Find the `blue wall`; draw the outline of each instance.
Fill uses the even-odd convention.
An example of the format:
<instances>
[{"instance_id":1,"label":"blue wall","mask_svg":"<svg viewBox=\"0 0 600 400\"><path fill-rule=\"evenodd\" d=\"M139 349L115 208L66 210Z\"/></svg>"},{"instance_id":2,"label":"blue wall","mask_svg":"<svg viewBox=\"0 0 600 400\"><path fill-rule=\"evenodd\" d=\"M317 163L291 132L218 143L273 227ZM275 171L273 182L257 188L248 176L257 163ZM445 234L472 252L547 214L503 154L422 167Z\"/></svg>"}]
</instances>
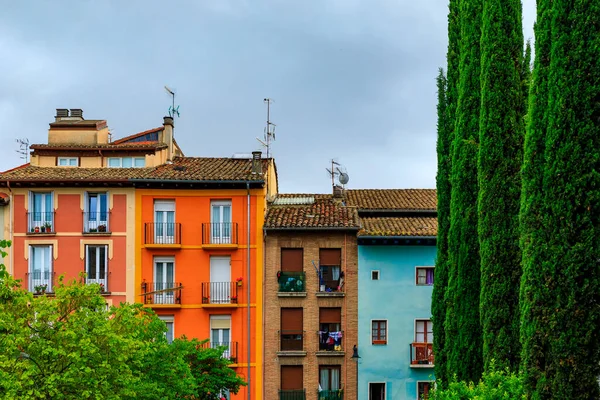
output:
<instances>
[{"instance_id":1,"label":"blue wall","mask_svg":"<svg viewBox=\"0 0 600 400\"><path fill-rule=\"evenodd\" d=\"M434 266L436 246L370 246L360 245L358 250L359 280L359 354L361 358L359 364L359 400L368 400L368 382L386 382L386 399L417 399L417 381L428 381L433 379L433 368L410 368L410 345L414 340L414 319L428 319L431 315L431 304L432 286L416 286L415 266ZM387 345L371 345L371 320L387 320L388 332ZM379 280L371 280L371 270L380 270Z\"/></svg>"}]
</instances>

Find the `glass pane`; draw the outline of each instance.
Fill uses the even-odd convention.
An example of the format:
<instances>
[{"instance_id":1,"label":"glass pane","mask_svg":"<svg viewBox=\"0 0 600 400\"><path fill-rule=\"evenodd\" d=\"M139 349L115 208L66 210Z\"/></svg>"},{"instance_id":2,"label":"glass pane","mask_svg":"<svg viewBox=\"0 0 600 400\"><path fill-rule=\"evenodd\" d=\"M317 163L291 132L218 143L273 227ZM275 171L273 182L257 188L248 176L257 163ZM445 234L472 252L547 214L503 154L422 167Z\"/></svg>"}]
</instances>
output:
<instances>
[{"instance_id":1,"label":"glass pane","mask_svg":"<svg viewBox=\"0 0 600 400\"><path fill-rule=\"evenodd\" d=\"M122 160L122 167L125 168L129 168L133 167L133 161L131 157L123 157Z\"/></svg>"},{"instance_id":2,"label":"glass pane","mask_svg":"<svg viewBox=\"0 0 600 400\"><path fill-rule=\"evenodd\" d=\"M98 279L105 279L106 277L106 246L102 246L98 248L99 254L99 258Z\"/></svg>"},{"instance_id":3,"label":"glass pane","mask_svg":"<svg viewBox=\"0 0 600 400\"><path fill-rule=\"evenodd\" d=\"M325 368L322 368L320 372L320 386L322 390L329 390L330 386L329 385L329 370Z\"/></svg>"},{"instance_id":4,"label":"glass pane","mask_svg":"<svg viewBox=\"0 0 600 400\"><path fill-rule=\"evenodd\" d=\"M216 345L216 343L220 342L219 333L219 329L212 329L211 338L211 343L214 348Z\"/></svg>"},{"instance_id":5,"label":"glass pane","mask_svg":"<svg viewBox=\"0 0 600 400\"><path fill-rule=\"evenodd\" d=\"M230 330L228 329L223 329L222 340L223 342L227 343L229 342Z\"/></svg>"},{"instance_id":6,"label":"glass pane","mask_svg":"<svg viewBox=\"0 0 600 400\"><path fill-rule=\"evenodd\" d=\"M108 161L108 166L111 167L120 167L121 163L121 160L118 158L109 158Z\"/></svg>"},{"instance_id":7,"label":"glass pane","mask_svg":"<svg viewBox=\"0 0 600 400\"><path fill-rule=\"evenodd\" d=\"M223 218L222 222L227 223L231 222L231 206L227 205L228 206L222 206L223 214Z\"/></svg>"},{"instance_id":8,"label":"glass pane","mask_svg":"<svg viewBox=\"0 0 600 400\"><path fill-rule=\"evenodd\" d=\"M67 164L67 159L61 158L59 158L59 162L58 165L61 166L66 166Z\"/></svg>"},{"instance_id":9,"label":"glass pane","mask_svg":"<svg viewBox=\"0 0 600 400\"><path fill-rule=\"evenodd\" d=\"M168 212L166 212L167 230L167 236L174 236L174 212L170 211Z\"/></svg>"},{"instance_id":10,"label":"glass pane","mask_svg":"<svg viewBox=\"0 0 600 400\"><path fill-rule=\"evenodd\" d=\"M340 389L340 370L336 368L332 368L330 371L331 375L331 388L332 390L336 390Z\"/></svg>"},{"instance_id":11,"label":"glass pane","mask_svg":"<svg viewBox=\"0 0 600 400\"><path fill-rule=\"evenodd\" d=\"M90 194L89 197L89 220L92 221L96 221L96 214L98 210L97 194Z\"/></svg>"},{"instance_id":12,"label":"glass pane","mask_svg":"<svg viewBox=\"0 0 600 400\"><path fill-rule=\"evenodd\" d=\"M160 288L160 284L164 281L163 279L164 263L160 262L157 262L155 266L155 275L156 279L157 289Z\"/></svg>"},{"instance_id":13,"label":"glass pane","mask_svg":"<svg viewBox=\"0 0 600 400\"><path fill-rule=\"evenodd\" d=\"M145 159L143 158L135 158L135 167L145 167Z\"/></svg>"},{"instance_id":14,"label":"glass pane","mask_svg":"<svg viewBox=\"0 0 600 400\"><path fill-rule=\"evenodd\" d=\"M97 248L94 246L88 246L88 279L97 279L96 271L97 269L97 263L96 265L97 257Z\"/></svg>"}]
</instances>

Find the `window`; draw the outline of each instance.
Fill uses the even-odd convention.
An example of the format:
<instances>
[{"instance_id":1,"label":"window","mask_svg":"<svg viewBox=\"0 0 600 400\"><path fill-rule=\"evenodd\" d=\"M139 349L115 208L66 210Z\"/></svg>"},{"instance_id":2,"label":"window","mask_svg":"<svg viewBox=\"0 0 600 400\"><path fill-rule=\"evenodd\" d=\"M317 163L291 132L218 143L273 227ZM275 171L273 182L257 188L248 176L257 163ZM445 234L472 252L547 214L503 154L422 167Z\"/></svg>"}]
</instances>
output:
<instances>
[{"instance_id":1,"label":"window","mask_svg":"<svg viewBox=\"0 0 600 400\"><path fill-rule=\"evenodd\" d=\"M86 272L87 276L86 281L88 283L97 283L103 286L103 290L107 290L107 270L108 272L107 263L107 245L86 245Z\"/></svg>"},{"instance_id":2,"label":"window","mask_svg":"<svg viewBox=\"0 0 600 400\"><path fill-rule=\"evenodd\" d=\"M54 215L53 202L53 196L52 192L30 192L30 211L28 214L30 232L35 233L54 232L53 219Z\"/></svg>"},{"instance_id":3,"label":"window","mask_svg":"<svg viewBox=\"0 0 600 400\"><path fill-rule=\"evenodd\" d=\"M280 347L281 351L303 351L303 308L281 308L281 320L280 341L281 339Z\"/></svg>"},{"instance_id":4,"label":"window","mask_svg":"<svg viewBox=\"0 0 600 400\"><path fill-rule=\"evenodd\" d=\"M433 343L433 339L432 322L429 320L416 320L415 325L415 342L420 343Z\"/></svg>"},{"instance_id":5,"label":"window","mask_svg":"<svg viewBox=\"0 0 600 400\"><path fill-rule=\"evenodd\" d=\"M78 166L78 158L76 157L58 157L57 164L59 166L67 166L74 167Z\"/></svg>"},{"instance_id":6,"label":"window","mask_svg":"<svg viewBox=\"0 0 600 400\"><path fill-rule=\"evenodd\" d=\"M35 246L30 246L29 265L29 290L34 293L47 292L52 292L52 245L37 245Z\"/></svg>"},{"instance_id":7,"label":"window","mask_svg":"<svg viewBox=\"0 0 600 400\"><path fill-rule=\"evenodd\" d=\"M108 198L107 193L86 193L85 203L84 224L84 232L88 233L91 232L109 232L108 221Z\"/></svg>"},{"instance_id":8,"label":"window","mask_svg":"<svg viewBox=\"0 0 600 400\"><path fill-rule=\"evenodd\" d=\"M386 386L385 383L369 383L369 400L385 400L386 396L385 394L385 390Z\"/></svg>"},{"instance_id":9,"label":"window","mask_svg":"<svg viewBox=\"0 0 600 400\"><path fill-rule=\"evenodd\" d=\"M154 223L154 236L156 244L175 244L175 200L155 200L154 203L155 216Z\"/></svg>"},{"instance_id":10,"label":"window","mask_svg":"<svg viewBox=\"0 0 600 400\"><path fill-rule=\"evenodd\" d=\"M431 386L431 382L426 382L420 381L418 382L417 383L417 399L419 400L428 399L429 393Z\"/></svg>"},{"instance_id":11,"label":"window","mask_svg":"<svg viewBox=\"0 0 600 400\"><path fill-rule=\"evenodd\" d=\"M433 285L434 283L434 267L417 267L416 270L416 284L419 285Z\"/></svg>"},{"instance_id":12,"label":"window","mask_svg":"<svg viewBox=\"0 0 600 400\"><path fill-rule=\"evenodd\" d=\"M336 391L341 389L340 375L341 366L319 366L319 387L320 391Z\"/></svg>"},{"instance_id":13,"label":"window","mask_svg":"<svg viewBox=\"0 0 600 400\"><path fill-rule=\"evenodd\" d=\"M175 287L174 278L174 259L171 257L156 257L154 260L154 287L150 289L154 292L154 304L175 304L175 298L174 291L168 289L172 289Z\"/></svg>"},{"instance_id":14,"label":"window","mask_svg":"<svg viewBox=\"0 0 600 400\"><path fill-rule=\"evenodd\" d=\"M303 365L282 365L280 371L280 387L282 392L286 392L287 397L280 396L280 398L299 399L304 399L304 396L300 395L304 392L303 375ZM294 396L295 393L298 393L298 395Z\"/></svg>"},{"instance_id":15,"label":"window","mask_svg":"<svg viewBox=\"0 0 600 400\"><path fill-rule=\"evenodd\" d=\"M319 255L320 275L320 292L333 292L340 291L343 285L344 276L341 272L341 249L320 249Z\"/></svg>"},{"instance_id":16,"label":"window","mask_svg":"<svg viewBox=\"0 0 600 400\"><path fill-rule=\"evenodd\" d=\"M227 200L211 201L211 244L232 244L232 208L231 201Z\"/></svg>"},{"instance_id":17,"label":"window","mask_svg":"<svg viewBox=\"0 0 600 400\"><path fill-rule=\"evenodd\" d=\"M341 308L319 308L319 350L324 351L342 351L342 341L343 333L341 330Z\"/></svg>"},{"instance_id":18,"label":"window","mask_svg":"<svg viewBox=\"0 0 600 400\"><path fill-rule=\"evenodd\" d=\"M138 168L145 167L145 157L108 157L108 168Z\"/></svg>"},{"instance_id":19,"label":"window","mask_svg":"<svg viewBox=\"0 0 600 400\"><path fill-rule=\"evenodd\" d=\"M376 270L372 270L371 273L371 279L374 280L379 280L380 272L381 271Z\"/></svg>"},{"instance_id":20,"label":"window","mask_svg":"<svg viewBox=\"0 0 600 400\"><path fill-rule=\"evenodd\" d=\"M231 351L231 332L231 315L214 315L210 317L211 330L210 343L212 348L223 346L227 347L222 356L225 358L231 359L232 356Z\"/></svg>"},{"instance_id":21,"label":"window","mask_svg":"<svg viewBox=\"0 0 600 400\"><path fill-rule=\"evenodd\" d=\"M387 321L383 320L373 320L372 323L372 344L387 344Z\"/></svg>"},{"instance_id":22,"label":"window","mask_svg":"<svg viewBox=\"0 0 600 400\"><path fill-rule=\"evenodd\" d=\"M167 330L166 329L165 336L166 338L168 343L170 344L173 342L174 338L174 316L172 315L158 315L159 319L165 322Z\"/></svg>"}]
</instances>

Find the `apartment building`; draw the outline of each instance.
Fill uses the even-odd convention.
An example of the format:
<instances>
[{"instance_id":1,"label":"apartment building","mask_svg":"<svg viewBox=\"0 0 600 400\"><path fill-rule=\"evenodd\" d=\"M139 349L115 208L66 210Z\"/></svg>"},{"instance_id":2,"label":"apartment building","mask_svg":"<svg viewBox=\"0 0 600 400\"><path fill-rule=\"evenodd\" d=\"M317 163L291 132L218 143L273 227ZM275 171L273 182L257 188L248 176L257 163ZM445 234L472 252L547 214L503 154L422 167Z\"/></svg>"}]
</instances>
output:
<instances>
[{"instance_id":1,"label":"apartment building","mask_svg":"<svg viewBox=\"0 0 600 400\"><path fill-rule=\"evenodd\" d=\"M352 350L358 342L357 250L356 235L360 226L356 209L344 205L342 192L338 190L335 195L296 194L280 194L269 204L264 227L265 241L264 298L265 306L264 323L265 327L264 356L265 369L264 386L265 398L287 400L314 399L356 399L356 365Z\"/></svg>"}]
</instances>

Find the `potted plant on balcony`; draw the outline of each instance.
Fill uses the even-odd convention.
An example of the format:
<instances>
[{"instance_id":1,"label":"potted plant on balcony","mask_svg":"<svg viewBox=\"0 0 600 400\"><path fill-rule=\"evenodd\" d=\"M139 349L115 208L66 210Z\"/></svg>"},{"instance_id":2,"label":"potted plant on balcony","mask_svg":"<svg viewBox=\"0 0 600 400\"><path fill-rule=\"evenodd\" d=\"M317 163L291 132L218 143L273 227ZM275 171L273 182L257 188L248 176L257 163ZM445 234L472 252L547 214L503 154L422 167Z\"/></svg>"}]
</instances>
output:
<instances>
[{"instance_id":1,"label":"potted plant on balcony","mask_svg":"<svg viewBox=\"0 0 600 400\"><path fill-rule=\"evenodd\" d=\"M101 283L99 284L100 288L100 292L102 293L105 293L105 287L103 283Z\"/></svg>"},{"instance_id":2,"label":"potted plant on balcony","mask_svg":"<svg viewBox=\"0 0 600 400\"><path fill-rule=\"evenodd\" d=\"M52 227L51 223L47 222L44 225L44 226L46 233L48 233L52 232Z\"/></svg>"},{"instance_id":3,"label":"potted plant on balcony","mask_svg":"<svg viewBox=\"0 0 600 400\"><path fill-rule=\"evenodd\" d=\"M36 285L34 288L34 292L39 295L41 294L45 294L48 285L46 284L42 284L40 285Z\"/></svg>"},{"instance_id":4,"label":"potted plant on balcony","mask_svg":"<svg viewBox=\"0 0 600 400\"><path fill-rule=\"evenodd\" d=\"M232 296L230 299L231 303L236 304L237 304L238 299L237 298L236 296Z\"/></svg>"},{"instance_id":5,"label":"potted plant on balcony","mask_svg":"<svg viewBox=\"0 0 600 400\"><path fill-rule=\"evenodd\" d=\"M98 225L98 232L106 232L107 227L106 226L105 224L100 224L102 225Z\"/></svg>"},{"instance_id":6,"label":"potted plant on balcony","mask_svg":"<svg viewBox=\"0 0 600 400\"><path fill-rule=\"evenodd\" d=\"M242 285L243 279L244 278L240 277L236 279L237 286L241 287Z\"/></svg>"},{"instance_id":7,"label":"potted plant on balcony","mask_svg":"<svg viewBox=\"0 0 600 400\"><path fill-rule=\"evenodd\" d=\"M40 228L41 227L37 226L34 228L34 232L36 233L40 233Z\"/></svg>"}]
</instances>

